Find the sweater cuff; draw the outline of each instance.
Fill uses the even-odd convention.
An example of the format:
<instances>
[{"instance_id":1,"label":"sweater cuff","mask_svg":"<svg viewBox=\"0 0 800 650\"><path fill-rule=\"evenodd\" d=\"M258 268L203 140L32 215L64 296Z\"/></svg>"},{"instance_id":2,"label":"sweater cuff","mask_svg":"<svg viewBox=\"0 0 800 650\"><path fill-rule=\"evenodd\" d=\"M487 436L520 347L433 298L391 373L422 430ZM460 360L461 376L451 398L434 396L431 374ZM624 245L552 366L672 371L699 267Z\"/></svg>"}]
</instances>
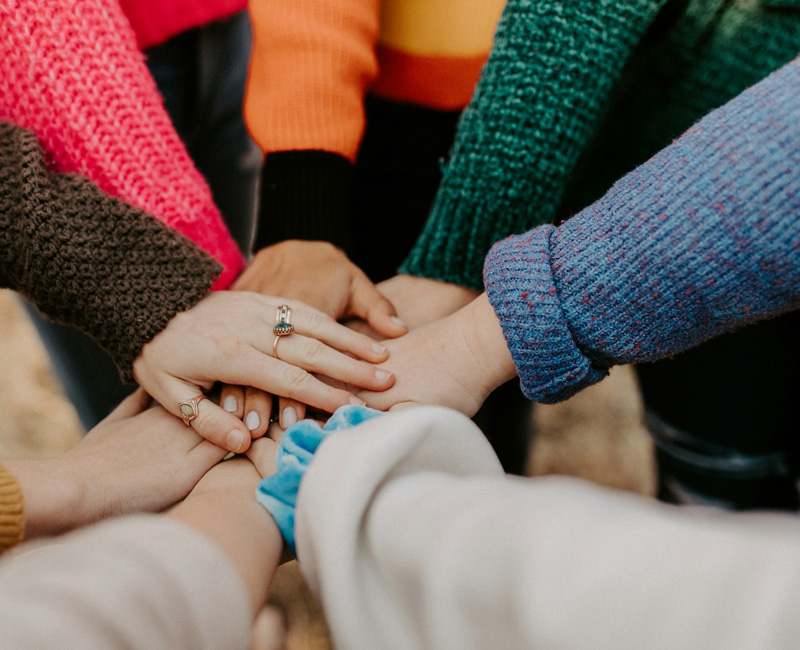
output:
<instances>
[{"instance_id":1,"label":"sweater cuff","mask_svg":"<svg viewBox=\"0 0 800 650\"><path fill-rule=\"evenodd\" d=\"M262 170L258 227L255 242L255 250L289 239L328 241L348 253L352 248L349 219L351 191L353 179L353 165L347 158L332 152L312 150L268 153Z\"/></svg>"},{"instance_id":2,"label":"sweater cuff","mask_svg":"<svg viewBox=\"0 0 800 650\"><path fill-rule=\"evenodd\" d=\"M0 553L18 544L23 539L25 518L24 511L24 502L21 488L15 477L11 474L0 464Z\"/></svg>"},{"instance_id":3,"label":"sweater cuff","mask_svg":"<svg viewBox=\"0 0 800 650\"><path fill-rule=\"evenodd\" d=\"M484 269L484 279L487 295L499 319L520 378L523 392L530 399L544 403L553 403L567 399L589 385L599 382L608 374L607 368L596 368L576 344L562 306L551 268L550 239L556 228L547 224L522 235L507 238L494 246L487 257Z\"/></svg>"}]
</instances>

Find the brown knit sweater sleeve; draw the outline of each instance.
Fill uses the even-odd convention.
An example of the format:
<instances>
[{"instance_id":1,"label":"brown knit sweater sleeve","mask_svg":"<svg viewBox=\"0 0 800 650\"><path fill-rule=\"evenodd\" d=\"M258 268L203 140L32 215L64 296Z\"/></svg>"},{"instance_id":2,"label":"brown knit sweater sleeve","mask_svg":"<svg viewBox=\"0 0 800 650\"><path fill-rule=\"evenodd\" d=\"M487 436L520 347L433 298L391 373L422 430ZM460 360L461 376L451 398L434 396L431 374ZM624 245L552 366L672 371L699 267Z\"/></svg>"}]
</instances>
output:
<instances>
[{"instance_id":1,"label":"brown knit sweater sleeve","mask_svg":"<svg viewBox=\"0 0 800 650\"><path fill-rule=\"evenodd\" d=\"M132 364L143 346L162 330L174 315L196 304L210 289L222 266L186 239L143 212L104 194L87 180L75 174L55 174L48 171L38 142L32 132L0 121L0 286L15 289L29 298L43 314L57 321L75 326L94 338L114 359L124 380L132 380Z\"/></svg>"},{"instance_id":2,"label":"brown knit sweater sleeve","mask_svg":"<svg viewBox=\"0 0 800 650\"><path fill-rule=\"evenodd\" d=\"M24 503L21 489L16 479L0 464L0 553L17 544L21 541L24 533Z\"/></svg>"}]
</instances>

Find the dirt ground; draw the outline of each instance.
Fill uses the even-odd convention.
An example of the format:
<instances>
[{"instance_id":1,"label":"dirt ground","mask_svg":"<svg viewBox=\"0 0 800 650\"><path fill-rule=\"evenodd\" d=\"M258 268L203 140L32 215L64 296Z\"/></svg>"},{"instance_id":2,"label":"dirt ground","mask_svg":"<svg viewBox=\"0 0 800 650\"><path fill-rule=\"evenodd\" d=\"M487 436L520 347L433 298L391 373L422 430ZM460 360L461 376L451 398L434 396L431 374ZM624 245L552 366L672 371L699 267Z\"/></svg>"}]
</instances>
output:
<instances>
[{"instance_id":1,"label":"dirt ground","mask_svg":"<svg viewBox=\"0 0 800 650\"><path fill-rule=\"evenodd\" d=\"M602 383L559 405L534 408L533 423L536 434L527 463L529 475L566 474L580 476L607 485L650 495L654 489L652 450L649 439L640 426L641 404L633 373L629 368L618 368ZM11 292L0 290L0 408L4 416L0 421L0 458L43 458L56 456L77 443L82 433L76 414L64 397L52 375L46 355L33 328ZM280 569L270 601L284 612L289 625L288 650L321 650L329 647L324 621L320 611L304 584L295 562Z\"/></svg>"}]
</instances>

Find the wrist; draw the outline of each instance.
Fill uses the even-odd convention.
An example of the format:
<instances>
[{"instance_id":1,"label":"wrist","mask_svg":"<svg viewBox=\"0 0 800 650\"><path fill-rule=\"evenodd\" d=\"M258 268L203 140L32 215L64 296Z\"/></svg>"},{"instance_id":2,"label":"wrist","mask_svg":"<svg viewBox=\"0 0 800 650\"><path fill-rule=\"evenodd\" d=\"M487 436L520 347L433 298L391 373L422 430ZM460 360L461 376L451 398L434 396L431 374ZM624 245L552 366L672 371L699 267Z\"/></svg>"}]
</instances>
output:
<instances>
[{"instance_id":1,"label":"wrist","mask_svg":"<svg viewBox=\"0 0 800 650\"><path fill-rule=\"evenodd\" d=\"M21 489L25 506L25 539L60 534L100 518L100 513L93 512L88 502L86 485L75 470L67 463L58 458L50 460L30 460L4 461L4 466L17 480Z\"/></svg>"},{"instance_id":2,"label":"wrist","mask_svg":"<svg viewBox=\"0 0 800 650\"><path fill-rule=\"evenodd\" d=\"M483 378L484 386L487 395L506 382L516 376L516 369L499 321L485 292L461 310L464 335L476 364L475 372Z\"/></svg>"}]
</instances>

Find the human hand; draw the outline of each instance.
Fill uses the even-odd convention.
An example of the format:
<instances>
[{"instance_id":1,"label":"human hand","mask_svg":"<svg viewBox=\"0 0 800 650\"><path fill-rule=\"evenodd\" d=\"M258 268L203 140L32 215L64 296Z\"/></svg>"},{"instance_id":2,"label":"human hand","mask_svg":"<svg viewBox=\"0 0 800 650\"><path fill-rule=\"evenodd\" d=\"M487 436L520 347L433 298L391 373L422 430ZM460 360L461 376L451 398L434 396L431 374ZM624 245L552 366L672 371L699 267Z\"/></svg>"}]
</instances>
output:
<instances>
[{"instance_id":1,"label":"human hand","mask_svg":"<svg viewBox=\"0 0 800 650\"><path fill-rule=\"evenodd\" d=\"M89 432L78 445L59 458L41 461L8 461L4 463L21 483L26 504L26 537L59 533L109 516L144 511L160 511L186 496L205 473L225 455L226 451L205 440L160 407L147 408L151 398L141 389L124 400L112 413Z\"/></svg>"},{"instance_id":2,"label":"human hand","mask_svg":"<svg viewBox=\"0 0 800 650\"><path fill-rule=\"evenodd\" d=\"M450 407L472 416L493 390L515 375L515 368L498 320L485 294L452 315L412 330L401 338L384 342L390 350L390 358L380 366L396 374L396 382L392 388L382 393L362 391L358 394L373 408L385 410L411 404L436 404Z\"/></svg>"},{"instance_id":3,"label":"human hand","mask_svg":"<svg viewBox=\"0 0 800 650\"><path fill-rule=\"evenodd\" d=\"M479 295L478 291L450 283L412 275L400 274L377 284L377 288L395 307L399 315L409 328L415 328L445 317L457 311L471 302Z\"/></svg>"},{"instance_id":4,"label":"human hand","mask_svg":"<svg viewBox=\"0 0 800 650\"><path fill-rule=\"evenodd\" d=\"M350 391L324 384L311 373L320 373L351 385L378 391L390 387L394 377L371 364L386 360L387 353L384 346L337 323L317 310L292 301L294 333L280 338L278 359L273 357L275 336L273 330L277 309L284 299L258 295L250 292L217 292L207 296L192 308L175 316L164 329L145 346L133 365L134 375L140 385L174 415L181 416L179 403L194 398L218 381L234 385L251 386L272 394L288 397L330 412L342 405L359 401ZM204 398L197 403L197 416L190 423L201 436L231 451L242 452L250 445L251 433L240 418ZM259 427L264 431L268 422L269 413L263 401Z\"/></svg>"},{"instance_id":5,"label":"human hand","mask_svg":"<svg viewBox=\"0 0 800 650\"><path fill-rule=\"evenodd\" d=\"M342 250L327 242L315 241L287 240L261 249L233 286L234 290L244 290L298 300L327 314L336 320L347 318L358 318L365 321L384 338L393 338L403 334L408 330L402 322L398 322L394 307L376 288L366 275L347 256Z\"/></svg>"}]
</instances>

